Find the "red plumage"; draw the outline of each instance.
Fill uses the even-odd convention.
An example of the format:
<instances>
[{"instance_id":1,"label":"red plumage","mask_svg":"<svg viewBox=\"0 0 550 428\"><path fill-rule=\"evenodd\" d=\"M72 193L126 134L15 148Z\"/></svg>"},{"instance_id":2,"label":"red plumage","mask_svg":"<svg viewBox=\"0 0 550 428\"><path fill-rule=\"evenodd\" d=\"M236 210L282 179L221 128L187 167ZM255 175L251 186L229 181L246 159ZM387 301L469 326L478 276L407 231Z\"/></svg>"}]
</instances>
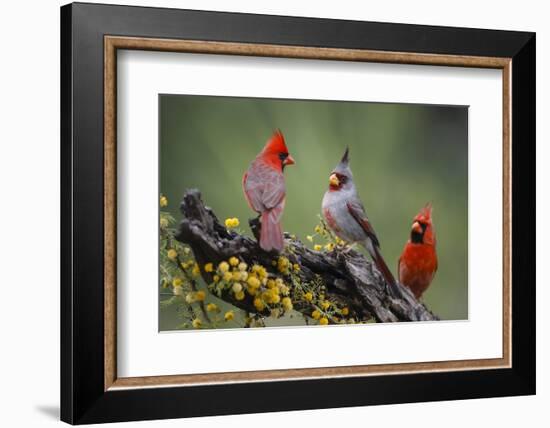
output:
<instances>
[{"instance_id":1,"label":"red plumage","mask_svg":"<svg viewBox=\"0 0 550 428\"><path fill-rule=\"evenodd\" d=\"M260 247L266 251L274 250L280 252L284 248L283 234L280 221L284 210L286 191L283 171L285 166L294 164L293 158L289 155L283 135L278 129L268 141L263 149L254 160L244 175L242 183L245 196L250 207L261 216Z\"/></svg>"},{"instance_id":2,"label":"red plumage","mask_svg":"<svg viewBox=\"0 0 550 428\"><path fill-rule=\"evenodd\" d=\"M427 204L414 219L411 230L411 235L403 250L398 263L398 272L400 282L411 289L416 298L420 298L432 282L438 267L438 263L436 251L436 240L432 217L432 209L431 204Z\"/></svg>"}]
</instances>

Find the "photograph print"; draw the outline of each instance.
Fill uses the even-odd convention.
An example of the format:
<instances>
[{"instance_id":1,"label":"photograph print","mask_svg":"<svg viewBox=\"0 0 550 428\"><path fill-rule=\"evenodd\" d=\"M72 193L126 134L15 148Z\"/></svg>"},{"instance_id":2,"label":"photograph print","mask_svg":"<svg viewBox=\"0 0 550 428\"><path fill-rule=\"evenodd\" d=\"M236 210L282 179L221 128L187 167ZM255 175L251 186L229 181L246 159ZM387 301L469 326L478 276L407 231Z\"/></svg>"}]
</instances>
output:
<instances>
[{"instance_id":1,"label":"photograph print","mask_svg":"<svg viewBox=\"0 0 550 428\"><path fill-rule=\"evenodd\" d=\"M274 99L160 94L159 99L159 259L159 331L277 327L314 327L369 324L383 322L468 320L468 107L458 106L291 99Z\"/></svg>"}]
</instances>

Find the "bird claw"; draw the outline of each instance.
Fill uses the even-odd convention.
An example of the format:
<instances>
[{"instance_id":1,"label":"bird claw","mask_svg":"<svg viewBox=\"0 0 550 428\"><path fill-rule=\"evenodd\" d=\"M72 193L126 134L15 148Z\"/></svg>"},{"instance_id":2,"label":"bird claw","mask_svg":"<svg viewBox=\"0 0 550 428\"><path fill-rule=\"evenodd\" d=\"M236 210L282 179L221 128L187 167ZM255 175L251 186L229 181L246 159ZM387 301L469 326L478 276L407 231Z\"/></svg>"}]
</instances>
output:
<instances>
[{"instance_id":1,"label":"bird claw","mask_svg":"<svg viewBox=\"0 0 550 428\"><path fill-rule=\"evenodd\" d=\"M249 225L254 237L258 242L260 238L261 226L260 215L259 217L249 219Z\"/></svg>"}]
</instances>

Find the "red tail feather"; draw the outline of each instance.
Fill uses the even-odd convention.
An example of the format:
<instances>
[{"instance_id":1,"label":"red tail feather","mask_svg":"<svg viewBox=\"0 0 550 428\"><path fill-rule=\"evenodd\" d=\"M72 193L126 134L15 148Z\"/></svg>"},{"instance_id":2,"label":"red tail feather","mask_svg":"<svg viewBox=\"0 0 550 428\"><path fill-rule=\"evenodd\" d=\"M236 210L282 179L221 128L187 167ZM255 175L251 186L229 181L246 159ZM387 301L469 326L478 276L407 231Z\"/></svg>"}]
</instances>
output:
<instances>
[{"instance_id":1,"label":"red tail feather","mask_svg":"<svg viewBox=\"0 0 550 428\"><path fill-rule=\"evenodd\" d=\"M395 293L398 291L396 281L392 273L379 251L377 247L374 247L375 251L373 255L373 259L378 269L384 278L388 285L391 292ZM398 295L400 294L395 294Z\"/></svg>"},{"instance_id":2,"label":"red tail feather","mask_svg":"<svg viewBox=\"0 0 550 428\"><path fill-rule=\"evenodd\" d=\"M280 213L275 212L279 210L270 210L262 212L261 218L260 247L266 251L276 250L277 252L281 252L284 246L283 235L281 225L279 221Z\"/></svg>"}]
</instances>

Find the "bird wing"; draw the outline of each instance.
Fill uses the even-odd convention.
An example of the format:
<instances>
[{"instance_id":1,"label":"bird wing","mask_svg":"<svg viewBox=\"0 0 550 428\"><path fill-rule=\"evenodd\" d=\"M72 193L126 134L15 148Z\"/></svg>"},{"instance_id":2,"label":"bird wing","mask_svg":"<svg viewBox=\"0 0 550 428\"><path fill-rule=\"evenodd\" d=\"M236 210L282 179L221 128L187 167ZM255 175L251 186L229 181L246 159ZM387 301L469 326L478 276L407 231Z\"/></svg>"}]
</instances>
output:
<instances>
[{"instance_id":1,"label":"bird wing","mask_svg":"<svg viewBox=\"0 0 550 428\"><path fill-rule=\"evenodd\" d=\"M371 239L373 243L376 247L380 248L380 244L372 226L369 221L364 208L360 201L346 202L346 204L349 212L352 216L362 228L366 235Z\"/></svg>"},{"instance_id":2,"label":"bird wing","mask_svg":"<svg viewBox=\"0 0 550 428\"><path fill-rule=\"evenodd\" d=\"M247 172L243 178L243 182L246 195L252 208L258 212L262 212L266 210L272 209L285 202L284 201L286 191L284 177L281 173L270 167L265 165L255 165Z\"/></svg>"}]
</instances>

